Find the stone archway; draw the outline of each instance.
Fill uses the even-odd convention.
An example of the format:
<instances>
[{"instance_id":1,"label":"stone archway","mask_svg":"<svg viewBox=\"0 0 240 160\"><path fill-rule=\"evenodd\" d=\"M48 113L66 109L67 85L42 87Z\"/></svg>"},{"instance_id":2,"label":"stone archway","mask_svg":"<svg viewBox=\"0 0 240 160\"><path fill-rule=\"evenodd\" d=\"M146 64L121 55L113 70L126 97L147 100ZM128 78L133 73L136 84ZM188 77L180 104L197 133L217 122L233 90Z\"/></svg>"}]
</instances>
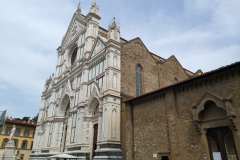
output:
<instances>
[{"instance_id":1,"label":"stone archway","mask_svg":"<svg viewBox=\"0 0 240 160\"><path fill-rule=\"evenodd\" d=\"M91 100L91 102L89 104L88 113L90 117L91 115L92 119L92 130L91 145L90 143L91 147L91 159L92 157L92 160L95 155L95 151L97 150L97 145L99 144L97 144L99 140L99 133L101 132L99 132L101 128L101 122L99 125L99 100L95 97L94 96Z\"/></svg>"},{"instance_id":2,"label":"stone archway","mask_svg":"<svg viewBox=\"0 0 240 160\"><path fill-rule=\"evenodd\" d=\"M192 106L193 117L193 121L200 133L205 133L206 129L210 128L223 127L228 126L234 129L236 129L236 116L233 110L233 108L231 104L231 99L222 98L210 92L206 91L202 97L200 99L197 104Z\"/></svg>"},{"instance_id":3,"label":"stone archway","mask_svg":"<svg viewBox=\"0 0 240 160\"><path fill-rule=\"evenodd\" d=\"M60 108L59 109L60 115L65 116L69 116L67 115L66 114L66 113L70 107L70 99L69 95L65 94L65 97L64 95L61 101Z\"/></svg>"},{"instance_id":4,"label":"stone archway","mask_svg":"<svg viewBox=\"0 0 240 160\"><path fill-rule=\"evenodd\" d=\"M62 136L61 140L62 138L61 144L62 142L62 146L61 149L63 153L65 150L66 140L67 138L68 124L64 122L67 120L65 118L69 117L70 115L69 111L70 109L70 98L68 94L65 94L61 100L59 111L59 116L66 117L63 119L63 126L62 130L63 132Z\"/></svg>"},{"instance_id":5,"label":"stone archway","mask_svg":"<svg viewBox=\"0 0 240 160\"><path fill-rule=\"evenodd\" d=\"M214 156L221 156L222 160L226 160L232 157L234 159L238 159L238 157L235 144L234 139L232 132L237 129L236 126L236 117L231 103L231 99L223 98L214 94L210 92L206 91L204 95L200 99L196 105L192 106L193 116L193 122L201 134L208 146L209 156L210 160L214 160Z\"/></svg>"}]
</instances>

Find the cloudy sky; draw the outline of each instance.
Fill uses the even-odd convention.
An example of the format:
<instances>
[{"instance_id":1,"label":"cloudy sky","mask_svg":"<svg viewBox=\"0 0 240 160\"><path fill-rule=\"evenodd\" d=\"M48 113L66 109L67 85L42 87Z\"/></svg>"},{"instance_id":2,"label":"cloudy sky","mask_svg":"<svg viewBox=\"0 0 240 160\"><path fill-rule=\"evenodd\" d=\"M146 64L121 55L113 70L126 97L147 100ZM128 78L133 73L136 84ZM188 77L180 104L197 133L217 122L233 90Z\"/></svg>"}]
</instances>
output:
<instances>
[{"instance_id":1,"label":"cloudy sky","mask_svg":"<svg viewBox=\"0 0 240 160\"><path fill-rule=\"evenodd\" d=\"M164 58L175 55L184 68L194 72L201 68L204 72L209 71L240 60L240 0L234 0L224 1L216 0L96 0L99 4L100 26L106 29L110 20L115 16L117 22L120 22L121 28L121 35L125 40L130 40L136 37L140 37L150 51ZM46 78L55 72L55 68L57 59L57 53L56 48L60 45L62 38L66 31L79 2L81 2L82 12L85 16L89 11L92 0L41 0L9 0L7 1L0 1L1 10L0 11L0 111L7 109L7 115L16 118L26 116L34 117L38 112L40 106L41 96Z\"/></svg>"}]
</instances>

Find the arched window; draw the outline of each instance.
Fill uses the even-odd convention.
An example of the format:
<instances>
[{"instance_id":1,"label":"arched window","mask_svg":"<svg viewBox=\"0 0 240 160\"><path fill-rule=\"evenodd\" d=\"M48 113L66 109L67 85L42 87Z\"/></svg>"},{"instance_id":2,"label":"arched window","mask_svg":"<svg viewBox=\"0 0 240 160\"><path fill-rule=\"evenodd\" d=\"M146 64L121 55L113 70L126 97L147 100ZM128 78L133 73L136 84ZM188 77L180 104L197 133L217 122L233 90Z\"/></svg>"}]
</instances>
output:
<instances>
[{"instance_id":1,"label":"arched window","mask_svg":"<svg viewBox=\"0 0 240 160\"><path fill-rule=\"evenodd\" d=\"M117 66L117 58L118 57L114 56L113 61L113 66Z\"/></svg>"},{"instance_id":2,"label":"arched window","mask_svg":"<svg viewBox=\"0 0 240 160\"><path fill-rule=\"evenodd\" d=\"M140 66L141 65L137 65L136 70L136 95L138 96L143 94L142 89L142 70Z\"/></svg>"},{"instance_id":3,"label":"arched window","mask_svg":"<svg viewBox=\"0 0 240 160\"><path fill-rule=\"evenodd\" d=\"M107 59L107 66L110 66L110 56L108 54Z\"/></svg>"},{"instance_id":4,"label":"arched window","mask_svg":"<svg viewBox=\"0 0 240 160\"><path fill-rule=\"evenodd\" d=\"M25 140L22 142L21 149L27 149L27 145L28 141L26 140Z\"/></svg>"},{"instance_id":5,"label":"arched window","mask_svg":"<svg viewBox=\"0 0 240 160\"><path fill-rule=\"evenodd\" d=\"M113 88L117 88L117 74L114 74L113 77Z\"/></svg>"},{"instance_id":6,"label":"arched window","mask_svg":"<svg viewBox=\"0 0 240 160\"><path fill-rule=\"evenodd\" d=\"M6 139L3 139L1 148L5 148L5 146L9 139L8 138L4 138Z\"/></svg>"},{"instance_id":7,"label":"arched window","mask_svg":"<svg viewBox=\"0 0 240 160\"><path fill-rule=\"evenodd\" d=\"M71 65L73 65L76 59L77 55L78 48L75 48L75 49L72 54L71 59Z\"/></svg>"},{"instance_id":8,"label":"arched window","mask_svg":"<svg viewBox=\"0 0 240 160\"><path fill-rule=\"evenodd\" d=\"M178 82L177 78L174 78L174 84L178 83Z\"/></svg>"}]
</instances>

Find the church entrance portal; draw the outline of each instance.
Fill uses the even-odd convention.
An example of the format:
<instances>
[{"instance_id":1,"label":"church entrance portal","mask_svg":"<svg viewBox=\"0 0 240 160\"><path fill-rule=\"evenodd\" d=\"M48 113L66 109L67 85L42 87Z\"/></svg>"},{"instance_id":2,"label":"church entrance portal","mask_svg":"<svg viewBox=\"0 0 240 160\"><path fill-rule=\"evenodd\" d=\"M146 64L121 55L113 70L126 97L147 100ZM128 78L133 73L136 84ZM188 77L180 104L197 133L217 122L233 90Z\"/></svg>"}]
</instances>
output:
<instances>
[{"instance_id":1,"label":"church entrance portal","mask_svg":"<svg viewBox=\"0 0 240 160\"><path fill-rule=\"evenodd\" d=\"M95 155L95 151L97 148L97 142L98 128L98 124L94 124L94 128L92 129L94 129L93 140L92 155L92 160Z\"/></svg>"},{"instance_id":2,"label":"church entrance portal","mask_svg":"<svg viewBox=\"0 0 240 160\"><path fill-rule=\"evenodd\" d=\"M209 147L210 156L211 160L212 160L216 159L213 157L221 156L221 159L224 160L239 160L238 157L233 137L232 132L229 127L221 127L223 128L218 128L208 129L207 136L208 143Z\"/></svg>"}]
</instances>

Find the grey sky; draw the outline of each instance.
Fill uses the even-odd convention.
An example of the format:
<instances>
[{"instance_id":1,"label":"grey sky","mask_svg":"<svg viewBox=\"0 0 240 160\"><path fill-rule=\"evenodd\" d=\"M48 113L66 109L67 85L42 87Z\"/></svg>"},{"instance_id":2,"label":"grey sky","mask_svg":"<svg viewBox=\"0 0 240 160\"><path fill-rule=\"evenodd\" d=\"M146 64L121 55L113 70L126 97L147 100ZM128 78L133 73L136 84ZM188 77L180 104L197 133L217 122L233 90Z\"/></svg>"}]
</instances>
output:
<instances>
[{"instance_id":1,"label":"grey sky","mask_svg":"<svg viewBox=\"0 0 240 160\"><path fill-rule=\"evenodd\" d=\"M149 1L145 0L96 0L99 4L100 26L107 29L108 23L113 17L116 17L116 21L121 23L121 36L125 39L130 40L136 37L140 37L150 51L164 58L175 55L184 68L194 72L201 68L204 72L209 71L240 60L240 9L240 0L234 0L227 1L211 0L153 0ZM7 109L8 116L19 117L28 116L32 117L37 114L40 106L41 96L46 78L55 72L55 68L57 59L57 53L56 48L60 45L62 38L66 31L74 12L76 11L79 1L75 0L68 1L62 0L26 0L22 1L16 0L10 0L6 1L0 1L1 10L0 11L0 73L0 111ZM85 15L89 12L91 0L81 0L82 13Z\"/></svg>"}]
</instances>

